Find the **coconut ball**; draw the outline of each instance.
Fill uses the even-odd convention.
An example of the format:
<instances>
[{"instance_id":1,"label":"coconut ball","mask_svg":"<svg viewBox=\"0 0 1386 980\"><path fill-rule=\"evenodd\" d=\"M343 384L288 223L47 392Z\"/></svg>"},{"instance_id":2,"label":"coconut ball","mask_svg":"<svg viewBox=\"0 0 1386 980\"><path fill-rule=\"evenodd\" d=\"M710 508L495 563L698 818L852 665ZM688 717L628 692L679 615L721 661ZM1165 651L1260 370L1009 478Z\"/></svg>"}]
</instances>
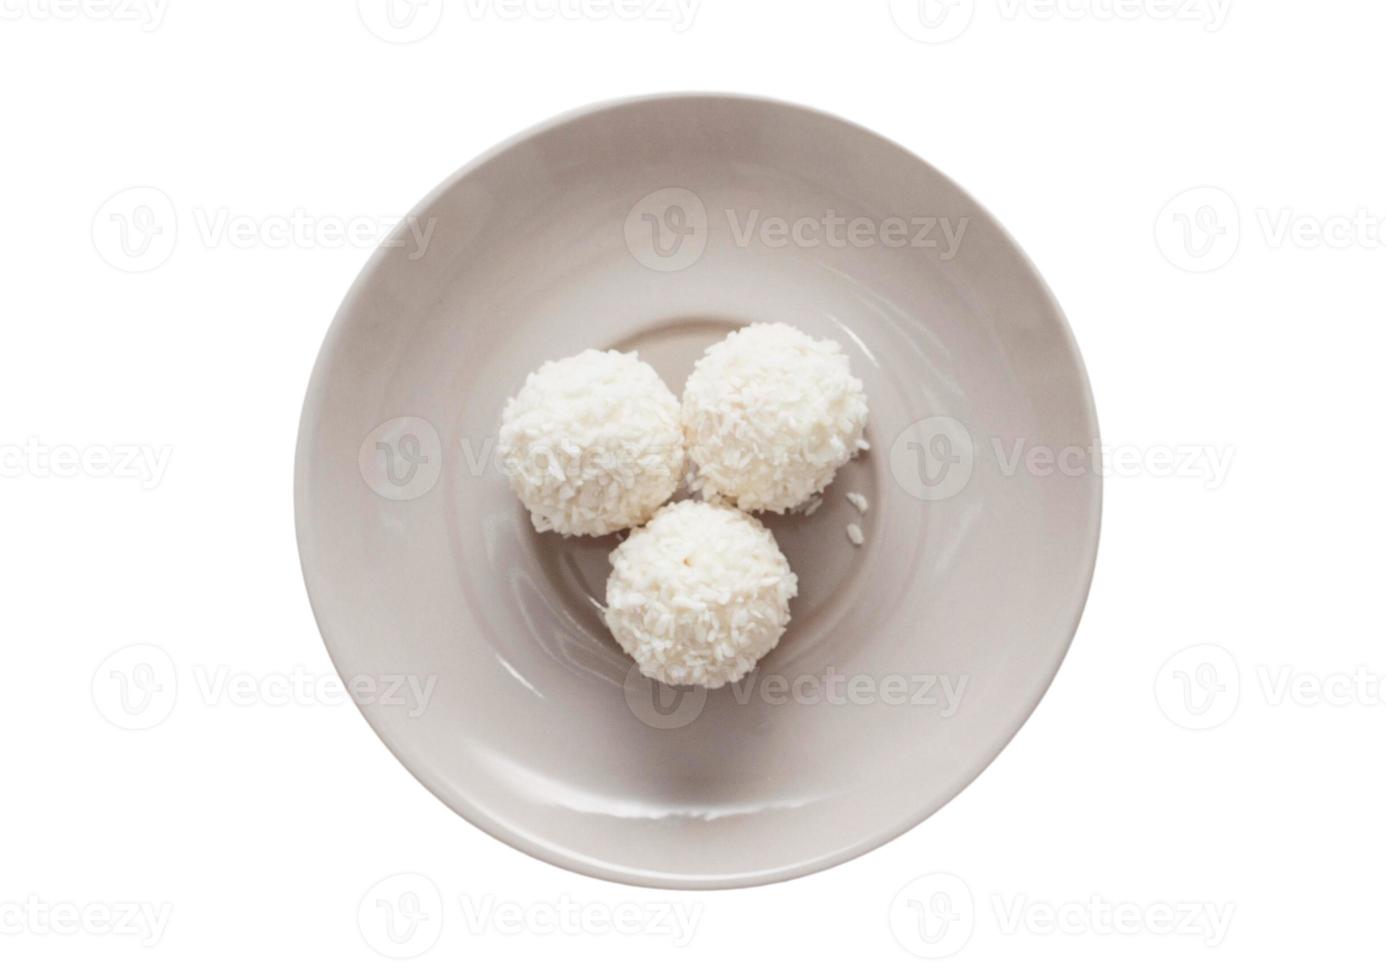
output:
<instances>
[{"instance_id":1,"label":"coconut ball","mask_svg":"<svg viewBox=\"0 0 1386 980\"><path fill-rule=\"evenodd\" d=\"M694 684L715 688L742 678L779 642L789 620L789 600L798 593L797 579L770 531L751 515L730 508L686 499L662 508L647 525L634 531L609 557L613 568L607 583L605 621L614 637L639 666L644 675L669 684Z\"/></svg>"},{"instance_id":2,"label":"coconut ball","mask_svg":"<svg viewBox=\"0 0 1386 980\"><path fill-rule=\"evenodd\" d=\"M678 401L654 370L634 353L588 350L569 358L548 362L529 375L519 393L504 406L497 450L510 484L529 512L535 529L570 535L600 535L642 524L673 494L683 474L684 456Z\"/></svg>"},{"instance_id":3,"label":"coconut ball","mask_svg":"<svg viewBox=\"0 0 1386 980\"><path fill-rule=\"evenodd\" d=\"M838 468L866 446L863 436L869 410L861 381L852 374L849 360L834 341L813 339L791 325L756 323L732 333L709 348L695 366L683 393L682 420L689 455L698 468L692 485L706 500L722 499L746 511L766 510L781 513L803 504L830 484Z\"/></svg>"}]
</instances>

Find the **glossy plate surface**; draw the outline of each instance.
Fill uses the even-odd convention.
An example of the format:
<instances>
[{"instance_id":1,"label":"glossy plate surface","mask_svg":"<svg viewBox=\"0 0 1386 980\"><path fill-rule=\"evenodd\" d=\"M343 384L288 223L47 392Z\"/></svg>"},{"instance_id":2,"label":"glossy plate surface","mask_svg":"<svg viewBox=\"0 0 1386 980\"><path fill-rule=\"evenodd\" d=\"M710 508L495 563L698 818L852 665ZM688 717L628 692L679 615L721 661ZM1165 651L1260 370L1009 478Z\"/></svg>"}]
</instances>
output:
<instances>
[{"instance_id":1,"label":"glossy plate surface","mask_svg":"<svg viewBox=\"0 0 1386 980\"><path fill-rule=\"evenodd\" d=\"M899 146L844 121L792 105L727 96L668 96L588 108L533 129L463 169L427 198L365 268L332 324L307 393L298 446L295 514L304 575L327 649L382 740L427 787L471 822L528 853L576 871L630 883L674 887L727 887L785 880L859 855L921 821L974 779L1019 728L1052 680L1077 625L1095 562L1101 494L1095 417L1081 360L1061 313L1032 267L994 220L952 182ZM536 533L506 484L493 450L501 405L537 364L593 346L640 350L677 393L699 352L729 329L756 320L783 320L842 344L869 390L871 450L843 469L812 517L767 519L802 582L788 634L745 683L711 693L654 688L635 673L598 618L613 538L573 541ZM844 497L859 491L872 506L861 516ZM847 523L861 525L865 546L848 542Z\"/></svg>"}]
</instances>

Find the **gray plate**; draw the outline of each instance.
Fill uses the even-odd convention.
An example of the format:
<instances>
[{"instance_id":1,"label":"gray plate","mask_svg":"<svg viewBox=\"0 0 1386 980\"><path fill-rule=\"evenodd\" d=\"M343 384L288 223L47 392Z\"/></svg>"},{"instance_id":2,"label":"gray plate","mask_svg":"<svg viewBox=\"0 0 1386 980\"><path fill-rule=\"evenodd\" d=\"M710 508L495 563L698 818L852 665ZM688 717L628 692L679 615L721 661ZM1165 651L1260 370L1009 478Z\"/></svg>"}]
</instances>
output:
<instances>
[{"instance_id":1,"label":"gray plate","mask_svg":"<svg viewBox=\"0 0 1386 980\"><path fill-rule=\"evenodd\" d=\"M1101 497L1095 414L1080 357L1060 311L1031 265L993 219L952 182L904 149L854 125L804 108L750 98L693 95L636 99L582 110L533 129L467 166L429 196L365 268L332 324L309 386L299 434L295 498L299 548L312 605L329 652L381 739L428 788L475 825L528 853L576 871L634 884L696 888L761 884L812 872L864 853L924 819L972 780L1014 735L1050 683L1075 631L1094 567ZM731 328L754 320L784 320L843 345L869 392L871 450L843 469L813 517L767 519L802 582L787 635L744 684L716 691L656 689L635 673L598 618L613 538L572 540L534 533L493 458L500 406L539 362L594 346L640 350L677 393L700 350ZM863 518L843 498L851 489L873 505ZM867 543L854 549L844 530L860 523Z\"/></svg>"}]
</instances>

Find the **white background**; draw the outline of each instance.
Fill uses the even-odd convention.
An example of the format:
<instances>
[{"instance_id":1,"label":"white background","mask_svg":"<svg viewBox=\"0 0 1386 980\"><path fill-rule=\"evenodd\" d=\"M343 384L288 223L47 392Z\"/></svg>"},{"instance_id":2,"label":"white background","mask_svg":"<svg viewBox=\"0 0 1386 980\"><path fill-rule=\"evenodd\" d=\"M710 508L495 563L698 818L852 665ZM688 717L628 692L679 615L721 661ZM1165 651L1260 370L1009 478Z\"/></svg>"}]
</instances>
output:
<instances>
[{"instance_id":1,"label":"white background","mask_svg":"<svg viewBox=\"0 0 1386 980\"><path fill-rule=\"evenodd\" d=\"M392 44L374 3L244 3L0 0L1 161L0 536L5 642L3 851L0 855L0 968L7 976L380 975L450 977L574 971L690 977L710 971L957 977L1161 975L1360 973L1377 970L1381 918L1382 563L1382 287L1386 144L1380 119L1382 6L1357 2L1076 0L1055 6L998 0L911 3L704 0L681 25L659 3L631 22L601 4L455 2L416 10L417 43ZM299 407L315 352L341 296L387 226L458 165L522 128L590 100L683 88L746 91L802 102L848 117L903 143L965 185L1023 244L1063 304L1088 362L1106 446L1128 462L1108 480L1099 570L1080 632L1052 690L1013 744L960 798L900 840L842 867L787 884L723 893L653 892L590 880L531 860L469 827L413 780L338 694L304 594L294 545L290 480ZM177 666L145 732L112 723L108 656L134 643L161 647ZM408 890L428 919L396 949L371 916ZM600 928L608 911L647 928L637 936ZM131 447L154 463L116 465Z\"/></svg>"}]
</instances>

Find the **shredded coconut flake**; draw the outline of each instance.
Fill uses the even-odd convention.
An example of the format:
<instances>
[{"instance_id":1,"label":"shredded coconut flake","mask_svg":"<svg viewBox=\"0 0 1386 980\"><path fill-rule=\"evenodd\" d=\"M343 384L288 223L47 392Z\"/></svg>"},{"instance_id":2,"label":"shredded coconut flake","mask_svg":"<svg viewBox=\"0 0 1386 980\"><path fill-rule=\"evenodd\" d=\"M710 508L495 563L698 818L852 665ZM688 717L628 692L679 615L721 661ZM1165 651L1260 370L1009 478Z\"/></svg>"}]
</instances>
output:
<instances>
[{"instance_id":1,"label":"shredded coconut flake","mask_svg":"<svg viewBox=\"0 0 1386 980\"><path fill-rule=\"evenodd\" d=\"M536 530L572 535L602 535L644 523L674 492L682 475L685 458L677 400L651 367L632 353L588 350L572 357L546 363L530 375L519 393L505 405L497 448L511 486L529 511Z\"/></svg>"},{"instance_id":2,"label":"shredded coconut flake","mask_svg":"<svg viewBox=\"0 0 1386 980\"><path fill-rule=\"evenodd\" d=\"M725 500L745 510L783 513L800 505L829 484L839 468L861 450L868 409L861 381L852 374L849 360L834 341L812 339L789 324L754 324L732 333L708 349L689 378L683 395L682 420L690 457L699 468L694 487L706 500Z\"/></svg>"},{"instance_id":3,"label":"shredded coconut flake","mask_svg":"<svg viewBox=\"0 0 1386 980\"><path fill-rule=\"evenodd\" d=\"M770 532L753 517L728 507L688 500L664 506L647 525L634 531L609 557L613 568L607 583L605 622L624 650L636 660L643 674L669 684L694 684L714 688L739 680L778 643L789 621L789 602L797 593L797 579Z\"/></svg>"}]
</instances>

